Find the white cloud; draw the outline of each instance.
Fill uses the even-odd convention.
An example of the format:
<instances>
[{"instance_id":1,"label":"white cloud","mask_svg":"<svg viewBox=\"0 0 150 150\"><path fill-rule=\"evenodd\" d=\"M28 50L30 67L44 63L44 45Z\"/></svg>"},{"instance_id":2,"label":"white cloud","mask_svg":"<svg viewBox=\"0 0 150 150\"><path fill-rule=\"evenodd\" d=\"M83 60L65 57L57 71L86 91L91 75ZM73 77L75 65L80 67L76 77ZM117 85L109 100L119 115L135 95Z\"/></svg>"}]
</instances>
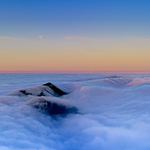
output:
<instances>
[{"instance_id":1,"label":"white cloud","mask_svg":"<svg viewBox=\"0 0 150 150\"><path fill-rule=\"evenodd\" d=\"M1 41L5 41L18 42L35 42L32 40L25 39L13 37L1 36L0 35L0 39Z\"/></svg>"},{"instance_id":2,"label":"white cloud","mask_svg":"<svg viewBox=\"0 0 150 150\"><path fill-rule=\"evenodd\" d=\"M55 43L52 41L43 39L42 36L39 36L39 37L42 41L46 41L51 43Z\"/></svg>"},{"instance_id":3,"label":"white cloud","mask_svg":"<svg viewBox=\"0 0 150 150\"><path fill-rule=\"evenodd\" d=\"M85 37L77 37L79 36L72 37L68 36L63 39L65 39L69 40L82 41L89 42L100 43L104 43L104 42L96 39L92 39Z\"/></svg>"},{"instance_id":4,"label":"white cloud","mask_svg":"<svg viewBox=\"0 0 150 150\"><path fill-rule=\"evenodd\" d=\"M138 40L134 42L136 43L141 43L150 42L150 39L142 39L144 40Z\"/></svg>"}]
</instances>

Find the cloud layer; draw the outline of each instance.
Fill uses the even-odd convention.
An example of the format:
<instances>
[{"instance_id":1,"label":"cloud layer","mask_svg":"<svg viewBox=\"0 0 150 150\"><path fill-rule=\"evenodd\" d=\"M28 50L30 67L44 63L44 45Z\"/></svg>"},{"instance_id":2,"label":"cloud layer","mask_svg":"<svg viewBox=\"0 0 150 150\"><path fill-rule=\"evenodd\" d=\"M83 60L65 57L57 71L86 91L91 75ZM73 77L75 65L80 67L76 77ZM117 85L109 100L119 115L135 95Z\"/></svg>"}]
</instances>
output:
<instances>
[{"instance_id":1,"label":"cloud layer","mask_svg":"<svg viewBox=\"0 0 150 150\"><path fill-rule=\"evenodd\" d=\"M0 149L7 150L34 150L91 150L91 149L98 150L100 149L105 150L148 150L150 147L150 129L149 131L150 123L150 103L149 99L150 95L150 78L149 74L136 75L134 74L124 74L119 75L109 74L60 74L14 74L7 74L7 76L2 74L0 77L1 86L0 87L0 118L1 122L0 127ZM48 115L39 110L25 104L27 101L33 97L20 97L6 96L7 93L19 88L29 87L50 81L63 89L72 89L73 92L58 99L63 102L63 101L70 102L77 106L81 114L69 115L64 118L59 118L53 119Z\"/></svg>"}]
</instances>

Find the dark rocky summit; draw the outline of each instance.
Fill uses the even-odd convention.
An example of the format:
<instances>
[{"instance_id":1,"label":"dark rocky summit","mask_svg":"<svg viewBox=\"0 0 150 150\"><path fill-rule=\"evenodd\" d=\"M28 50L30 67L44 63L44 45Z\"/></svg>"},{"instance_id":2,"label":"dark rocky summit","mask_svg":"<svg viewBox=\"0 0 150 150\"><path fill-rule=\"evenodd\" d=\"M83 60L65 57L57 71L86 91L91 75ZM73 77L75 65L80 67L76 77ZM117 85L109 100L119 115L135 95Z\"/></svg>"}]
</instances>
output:
<instances>
[{"instance_id":1,"label":"dark rocky summit","mask_svg":"<svg viewBox=\"0 0 150 150\"><path fill-rule=\"evenodd\" d=\"M53 90L58 96L63 96L61 95L69 94L65 92L55 86L51 83L49 82L50 83L43 84L43 86L47 86Z\"/></svg>"},{"instance_id":2,"label":"dark rocky summit","mask_svg":"<svg viewBox=\"0 0 150 150\"><path fill-rule=\"evenodd\" d=\"M58 115L63 117L67 115L68 114L74 114L78 113L78 109L74 106L70 105L68 101L67 103L66 100L62 99L61 96L68 94L70 94L60 89L51 83L50 82L39 86L29 88L18 90L14 92L9 94L9 95L14 96L28 96L29 99L30 97L33 98L25 103L29 105L30 105L43 111L47 113L52 116L54 116ZM34 95L34 99L33 97Z\"/></svg>"},{"instance_id":3,"label":"dark rocky summit","mask_svg":"<svg viewBox=\"0 0 150 150\"><path fill-rule=\"evenodd\" d=\"M78 113L78 109L77 108L73 106L65 105L62 103L60 103L52 101L48 101L43 98L37 98L33 99L27 102L27 104L28 104L35 107L36 108L37 108L44 111L49 114L53 116L54 115L66 116L66 115L70 114L74 114Z\"/></svg>"},{"instance_id":4,"label":"dark rocky summit","mask_svg":"<svg viewBox=\"0 0 150 150\"><path fill-rule=\"evenodd\" d=\"M20 90L21 93L27 96L28 95L32 95L32 93L25 92L27 91L25 90Z\"/></svg>"},{"instance_id":5,"label":"dark rocky summit","mask_svg":"<svg viewBox=\"0 0 150 150\"><path fill-rule=\"evenodd\" d=\"M22 96L30 96L28 95L37 96L52 96L59 97L69 93L65 92L57 87L51 83L49 82L50 83L43 84L43 85L30 88L22 89L14 92L9 95Z\"/></svg>"}]
</instances>

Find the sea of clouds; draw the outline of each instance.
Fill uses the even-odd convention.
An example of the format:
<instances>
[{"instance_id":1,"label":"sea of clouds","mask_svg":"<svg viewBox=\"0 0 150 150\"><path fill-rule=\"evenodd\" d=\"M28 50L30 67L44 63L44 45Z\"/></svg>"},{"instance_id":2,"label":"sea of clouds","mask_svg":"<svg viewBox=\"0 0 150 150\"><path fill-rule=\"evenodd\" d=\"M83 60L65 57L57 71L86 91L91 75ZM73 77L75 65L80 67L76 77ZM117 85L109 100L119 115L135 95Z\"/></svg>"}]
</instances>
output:
<instances>
[{"instance_id":1,"label":"sea of clouds","mask_svg":"<svg viewBox=\"0 0 150 150\"><path fill-rule=\"evenodd\" d=\"M0 74L0 150L149 150L150 148L150 74ZM59 97L56 99L65 103L70 103L78 108L79 112L78 114L70 114L65 117L60 117L54 118L43 112L29 105L26 102L31 99L30 96L25 97L13 96L9 96L9 93L19 89L41 85L48 82L51 82L61 89L67 92L70 92L70 94Z\"/></svg>"}]
</instances>

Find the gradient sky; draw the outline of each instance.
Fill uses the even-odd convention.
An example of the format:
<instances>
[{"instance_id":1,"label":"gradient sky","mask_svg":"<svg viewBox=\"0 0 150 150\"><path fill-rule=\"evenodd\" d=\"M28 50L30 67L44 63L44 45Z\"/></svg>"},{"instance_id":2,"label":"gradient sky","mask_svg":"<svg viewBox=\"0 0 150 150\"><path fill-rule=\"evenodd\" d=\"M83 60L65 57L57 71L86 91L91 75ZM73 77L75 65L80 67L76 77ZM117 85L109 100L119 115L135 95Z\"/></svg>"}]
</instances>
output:
<instances>
[{"instance_id":1,"label":"gradient sky","mask_svg":"<svg viewBox=\"0 0 150 150\"><path fill-rule=\"evenodd\" d=\"M0 72L81 72L129 72L150 72L150 1L146 0L42 0L1 0L0 3Z\"/></svg>"}]
</instances>

